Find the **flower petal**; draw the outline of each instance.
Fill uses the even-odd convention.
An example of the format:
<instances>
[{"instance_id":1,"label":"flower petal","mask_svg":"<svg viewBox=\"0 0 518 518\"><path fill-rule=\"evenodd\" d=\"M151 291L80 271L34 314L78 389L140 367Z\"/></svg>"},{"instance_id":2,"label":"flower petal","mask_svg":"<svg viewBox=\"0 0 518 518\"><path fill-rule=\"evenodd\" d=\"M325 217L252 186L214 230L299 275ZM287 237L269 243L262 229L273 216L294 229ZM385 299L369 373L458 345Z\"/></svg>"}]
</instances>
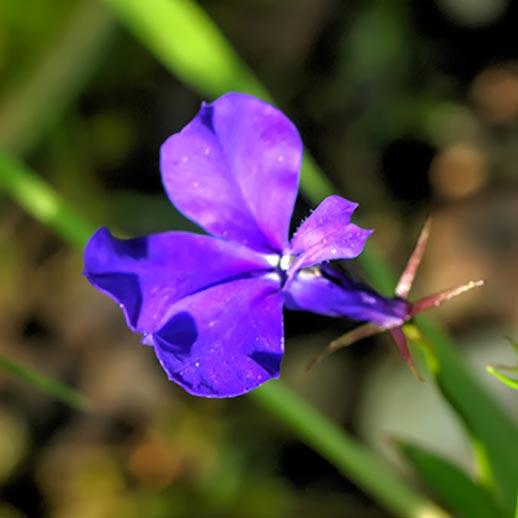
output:
<instances>
[{"instance_id":1,"label":"flower petal","mask_svg":"<svg viewBox=\"0 0 518 518\"><path fill-rule=\"evenodd\" d=\"M173 204L186 216L214 235L238 242L258 250L279 252L287 247L289 224L297 192L302 152L302 144L296 128L284 114L263 101L244 94L228 93L210 104L204 104L196 117L179 133L168 138L161 148L161 169L164 186Z\"/></svg>"},{"instance_id":2,"label":"flower petal","mask_svg":"<svg viewBox=\"0 0 518 518\"><path fill-rule=\"evenodd\" d=\"M290 253L298 257L290 268L291 272L329 260L336 259L348 259L356 257L361 253L368 237L373 231L360 228L354 224L350 223L351 216L358 205L339 196L333 195L323 200L311 215L301 225L291 240Z\"/></svg>"},{"instance_id":3,"label":"flower petal","mask_svg":"<svg viewBox=\"0 0 518 518\"><path fill-rule=\"evenodd\" d=\"M244 247L207 236L181 232L166 232L128 240L117 239L105 228L101 228L90 239L84 252L85 275L93 286L115 299L122 306L128 325L132 330L147 333L155 331L161 326L164 315L171 305L181 298L218 283L248 275L252 272L266 270L270 268L264 256Z\"/></svg>"},{"instance_id":4,"label":"flower petal","mask_svg":"<svg viewBox=\"0 0 518 518\"><path fill-rule=\"evenodd\" d=\"M330 266L322 266L318 268L313 268L301 271L296 274L285 293L285 305L288 309L308 311L332 317L345 317L354 320L370 322L382 327L391 327L403 324L409 312L409 304L404 300L386 298L376 293L365 286L348 278L344 274Z\"/></svg>"},{"instance_id":5,"label":"flower petal","mask_svg":"<svg viewBox=\"0 0 518 518\"><path fill-rule=\"evenodd\" d=\"M168 321L153 337L157 356L168 377L194 395L208 397L233 397L246 393L272 378L278 378L283 352L282 299L279 291L279 281L264 277L231 282L218 285L181 300L171 308Z\"/></svg>"}]
</instances>

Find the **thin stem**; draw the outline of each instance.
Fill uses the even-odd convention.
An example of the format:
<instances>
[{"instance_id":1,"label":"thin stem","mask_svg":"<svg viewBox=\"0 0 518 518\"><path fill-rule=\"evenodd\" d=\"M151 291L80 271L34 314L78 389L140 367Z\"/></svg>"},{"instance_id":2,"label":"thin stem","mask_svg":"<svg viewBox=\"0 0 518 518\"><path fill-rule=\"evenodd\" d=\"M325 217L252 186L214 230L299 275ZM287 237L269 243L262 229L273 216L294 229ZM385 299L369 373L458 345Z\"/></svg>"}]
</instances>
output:
<instances>
[{"instance_id":1,"label":"thin stem","mask_svg":"<svg viewBox=\"0 0 518 518\"><path fill-rule=\"evenodd\" d=\"M23 365L0 354L0 369L13 375L27 382L33 386L60 400L64 403L78 410L87 411L90 405L87 399L80 393L52 378L44 376Z\"/></svg>"},{"instance_id":2,"label":"thin stem","mask_svg":"<svg viewBox=\"0 0 518 518\"><path fill-rule=\"evenodd\" d=\"M422 517L438 518L447 516L442 510L410 488L394 471L390 466L357 441L348 435L338 426L280 382L276 381L267 384L253 392L249 396L287 425L307 444L334 465L347 477L355 481L360 487L397 516Z\"/></svg>"},{"instance_id":3,"label":"thin stem","mask_svg":"<svg viewBox=\"0 0 518 518\"><path fill-rule=\"evenodd\" d=\"M311 370L315 365L335 352L351 345L362 339L378 334L384 331L384 329L372 323L367 323L357 327L329 343L325 350L310 361L306 368L307 371Z\"/></svg>"},{"instance_id":4,"label":"thin stem","mask_svg":"<svg viewBox=\"0 0 518 518\"><path fill-rule=\"evenodd\" d=\"M82 247L93 232L94 228L77 214L72 208L67 205L49 185L21 163L0 150L0 184L20 205L42 223L52 229L66 241L78 248Z\"/></svg>"}]
</instances>

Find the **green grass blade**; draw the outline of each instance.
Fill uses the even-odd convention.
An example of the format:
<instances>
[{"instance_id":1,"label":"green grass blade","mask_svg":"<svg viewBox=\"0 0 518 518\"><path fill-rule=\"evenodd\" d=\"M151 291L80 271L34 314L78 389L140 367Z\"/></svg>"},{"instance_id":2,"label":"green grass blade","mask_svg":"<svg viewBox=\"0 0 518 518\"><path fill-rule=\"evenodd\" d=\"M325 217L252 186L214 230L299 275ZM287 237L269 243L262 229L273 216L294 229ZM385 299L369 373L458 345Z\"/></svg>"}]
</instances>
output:
<instances>
[{"instance_id":1,"label":"green grass blade","mask_svg":"<svg viewBox=\"0 0 518 518\"><path fill-rule=\"evenodd\" d=\"M491 375L497 379L502 383L510 388L515 389L513 390L518 390L518 379L513 378L499 371L499 367L491 365L486 366L486 371ZM518 370L517 373L518 375Z\"/></svg>"},{"instance_id":2,"label":"green grass blade","mask_svg":"<svg viewBox=\"0 0 518 518\"><path fill-rule=\"evenodd\" d=\"M442 393L460 416L465 425L480 447L484 449L493 476L492 489L510 515L514 508L518 479L518 429L516 425L482 388L475 381L471 373L467 370L459 353L447 335L431 320L420 317L416 319L419 325L420 331L414 326L406 326L405 330L408 337L419 345L425 352L430 370L433 374Z\"/></svg>"},{"instance_id":3,"label":"green grass blade","mask_svg":"<svg viewBox=\"0 0 518 518\"><path fill-rule=\"evenodd\" d=\"M94 229L80 217L66 204L48 184L27 168L20 162L0 151L0 185L26 210L42 223L52 229L65 240L77 247L82 247Z\"/></svg>"},{"instance_id":4,"label":"green grass blade","mask_svg":"<svg viewBox=\"0 0 518 518\"><path fill-rule=\"evenodd\" d=\"M515 390L518 390L518 342L517 342L511 338L507 338L510 344L514 351L516 358L515 362L515 366L494 365L490 365L486 366L486 371L505 385ZM509 372L513 374L514 378L509 376L502 371Z\"/></svg>"},{"instance_id":5,"label":"green grass blade","mask_svg":"<svg viewBox=\"0 0 518 518\"><path fill-rule=\"evenodd\" d=\"M305 402L281 383L277 382L267 385L250 396L270 411L300 436L302 440L319 452L346 475L354 480L375 499L399 516L440 518L446 516L435 504L415 491L396 473L383 462L347 435L320 413ZM65 240L81 250L93 229L61 200L56 192L27 168L0 151L0 183L28 212L51 228Z\"/></svg>"},{"instance_id":6,"label":"green grass blade","mask_svg":"<svg viewBox=\"0 0 518 518\"><path fill-rule=\"evenodd\" d=\"M0 354L0 369L30 384L36 388L59 400L77 410L87 411L90 405L86 397L69 387L52 378L44 376L23 365L8 358Z\"/></svg>"},{"instance_id":7,"label":"green grass blade","mask_svg":"<svg viewBox=\"0 0 518 518\"><path fill-rule=\"evenodd\" d=\"M495 518L504 516L502 511L498 509L489 492L484 488L478 485L461 470L446 459L403 440L396 440L395 443L399 452L403 455L423 481L429 487L442 503L452 510L455 516L469 518L473 517L486 518Z\"/></svg>"},{"instance_id":8,"label":"green grass blade","mask_svg":"<svg viewBox=\"0 0 518 518\"><path fill-rule=\"evenodd\" d=\"M375 498L397 516L432 517L447 516L440 508L419 496L397 477L392 468L353 438L348 436L334 423L320 413L280 382L276 381L264 385L248 395L296 432L302 440L339 469L347 477L356 482L358 486Z\"/></svg>"},{"instance_id":9,"label":"green grass blade","mask_svg":"<svg viewBox=\"0 0 518 518\"><path fill-rule=\"evenodd\" d=\"M184 81L206 96L218 96L230 90L246 91L263 98L268 94L235 53L221 33L205 13L196 3L188 0L110 0L104 1L157 58Z\"/></svg>"},{"instance_id":10,"label":"green grass blade","mask_svg":"<svg viewBox=\"0 0 518 518\"><path fill-rule=\"evenodd\" d=\"M115 25L112 15L105 7L89 0L82 0L75 8L65 27L35 67L12 86L0 101L0 148L13 153L22 153L30 149L40 137L42 129L54 121L74 98L91 75L102 55L100 51L107 43L113 32Z\"/></svg>"}]
</instances>

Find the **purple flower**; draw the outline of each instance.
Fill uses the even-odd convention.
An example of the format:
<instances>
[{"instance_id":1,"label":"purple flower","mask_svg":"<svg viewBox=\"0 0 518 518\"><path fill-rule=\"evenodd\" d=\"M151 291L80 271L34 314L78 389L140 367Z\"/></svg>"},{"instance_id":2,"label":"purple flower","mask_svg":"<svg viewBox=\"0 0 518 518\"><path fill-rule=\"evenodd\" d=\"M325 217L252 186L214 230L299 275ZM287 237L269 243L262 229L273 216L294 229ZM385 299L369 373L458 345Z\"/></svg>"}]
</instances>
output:
<instances>
[{"instance_id":1,"label":"purple flower","mask_svg":"<svg viewBox=\"0 0 518 518\"><path fill-rule=\"evenodd\" d=\"M304 295L305 279L318 279L318 265L329 260L354 258L361 253L370 232L349 222L357 205L338 196L327 197L304 222L289 242L288 231L297 192L302 152L301 140L295 126L277 109L251 96L230 92L210 104L204 104L196 117L179 133L171 136L161 147L161 168L164 187L172 203L187 217L204 229L209 236L180 232L168 232L127 240L116 239L103 227L92 236L85 249L85 274L92 285L119 302L131 330L144 334L143 343L152 346L168 377L194 395L209 397L232 397L248 392L271 378L278 378L284 349L282 311L283 304L300 310L304 297L316 297L307 309L318 310L317 305L330 303L312 291L319 283L311 283ZM351 295L337 284L339 295L330 302L353 308L356 298L369 295ZM364 314L358 309L361 319L375 318L376 310Z\"/></svg>"}]
</instances>

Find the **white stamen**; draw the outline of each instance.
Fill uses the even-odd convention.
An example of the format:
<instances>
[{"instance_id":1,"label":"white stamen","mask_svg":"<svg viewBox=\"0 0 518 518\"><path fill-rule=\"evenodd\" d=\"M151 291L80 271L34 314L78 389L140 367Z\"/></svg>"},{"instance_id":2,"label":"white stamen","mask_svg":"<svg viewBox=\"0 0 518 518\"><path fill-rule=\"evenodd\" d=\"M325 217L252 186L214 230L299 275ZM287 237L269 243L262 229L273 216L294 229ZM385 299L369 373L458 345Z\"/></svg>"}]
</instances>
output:
<instances>
[{"instance_id":1,"label":"white stamen","mask_svg":"<svg viewBox=\"0 0 518 518\"><path fill-rule=\"evenodd\" d=\"M283 271L287 271L294 262L296 260L296 256L288 254L286 254L281 257L279 264L279 268Z\"/></svg>"},{"instance_id":2,"label":"white stamen","mask_svg":"<svg viewBox=\"0 0 518 518\"><path fill-rule=\"evenodd\" d=\"M281 282L281 278L280 274L274 271L272 271L268 273L263 277L277 282Z\"/></svg>"},{"instance_id":3,"label":"white stamen","mask_svg":"<svg viewBox=\"0 0 518 518\"><path fill-rule=\"evenodd\" d=\"M265 255L265 258L269 265L270 265L274 268L278 267L281 260L281 257L277 254L268 254L270 255Z\"/></svg>"},{"instance_id":4,"label":"white stamen","mask_svg":"<svg viewBox=\"0 0 518 518\"><path fill-rule=\"evenodd\" d=\"M321 272L319 268L317 267L312 267L310 268L306 268L299 271L297 275L301 280L310 280L316 277L321 277Z\"/></svg>"}]
</instances>

